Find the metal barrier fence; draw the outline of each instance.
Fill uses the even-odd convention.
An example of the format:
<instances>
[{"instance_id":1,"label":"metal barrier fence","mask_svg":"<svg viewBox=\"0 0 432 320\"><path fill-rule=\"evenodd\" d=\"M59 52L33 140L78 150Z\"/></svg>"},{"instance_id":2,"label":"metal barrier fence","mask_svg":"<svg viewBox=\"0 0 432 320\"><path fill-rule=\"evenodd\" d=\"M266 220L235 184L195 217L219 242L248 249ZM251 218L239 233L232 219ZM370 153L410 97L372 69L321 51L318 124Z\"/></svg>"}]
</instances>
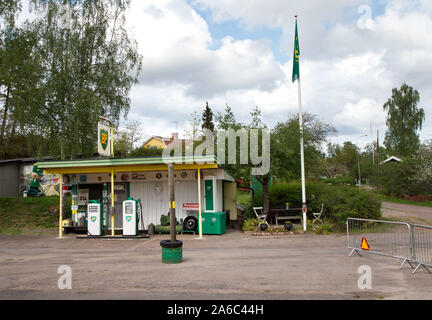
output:
<instances>
[{"instance_id":1,"label":"metal barrier fence","mask_svg":"<svg viewBox=\"0 0 432 320\"><path fill-rule=\"evenodd\" d=\"M359 256L361 252L374 254L391 257L403 260L400 269L407 263L414 269L413 274L422 266L430 273L429 267L432 268L432 227L428 226L416 225L411 226L407 223L401 222L374 220L353 218L349 218L346 223L347 228L348 248L350 251L349 256L356 252Z\"/></svg>"},{"instance_id":2,"label":"metal barrier fence","mask_svg":"<svg viewBox=\"0 0 432 320\"><path fill-rule=\"evenodd\" d=\"M413 243L413 256L412 261L417 265L414 271L414 274L422 265L427 272L432 273L428 268L432 268L432 226L417 225L412 225Z\"/></svg>"},{"instance_id":3,"label":"metal barrier fence","mask_svg":"<svg viewBox=\"0 0 432 320\"><path fill-rule=\"evenodd\" d=\"M350 256L356 251L360 256L360 252L366 252L395 258L404 260L401 267L412 259L411 232L411 228L409 224L401 222L384 221L352 218L348 218L347 223L348 249L351 249Z\"/></svg>"}]
</instances>

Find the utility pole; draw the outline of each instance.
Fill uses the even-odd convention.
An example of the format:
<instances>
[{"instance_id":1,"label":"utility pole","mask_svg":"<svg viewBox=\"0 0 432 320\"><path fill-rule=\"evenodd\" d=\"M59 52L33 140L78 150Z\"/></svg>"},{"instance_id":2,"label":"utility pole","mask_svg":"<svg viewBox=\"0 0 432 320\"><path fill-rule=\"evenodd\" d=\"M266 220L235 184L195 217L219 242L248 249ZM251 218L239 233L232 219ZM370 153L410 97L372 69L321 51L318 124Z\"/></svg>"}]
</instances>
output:
<instances>
[{"instance_id":1,"label":"utility pole","mask_svg":"<svg viewBox=\"0 0 432 320\"><path fill-rule=\"evenodd\" d=\"M176 223L175 212L174 173L173 162L168 165L168 187L169 197L170 231L170 240L161 240L160 244L162 248L162 263L180 263L182 260L182 248L183 244L181 240L176 240Z\"/></svg>"},{"instance_id":2,"label":"utility pole","mask_svg":"<svg viewBox=\"0 0 432 320\"><path fill-rule=\"evenodd\" d=\"M173 165L171 162L168 166L168 181L169 201L170 223L170 239L171 243L175 243L176 241L176 227L175 206L175 201L174 180L174 172Z\"/></svg>"},{"instance_id":3,"label":"utility pole","mask_svg":"<svg viewBox=\"0 0 432 320\"><path fill-rule=\"evenodd\" d=\"M365 135L359 136L357 139L356 144L356 148L360 148L359 149L357 152L358 168L358 175L359 179L358 183L359 189L361 186L361 179L360 162L360 154L361 148L358 147L358 139L364 137L368 136L367 135L366 133Z\"/></svg>"},{"instance_id":4,"label":"utility pole","mask_svg":"<svg viewBox=\"0 0 432 320\"><path fill-rule=\"evenodd\" d=\"M379 148L380 147L379 142L379 130L377 130L377 167L379 172L380 159Z\"/></svg>"}]
</instances>

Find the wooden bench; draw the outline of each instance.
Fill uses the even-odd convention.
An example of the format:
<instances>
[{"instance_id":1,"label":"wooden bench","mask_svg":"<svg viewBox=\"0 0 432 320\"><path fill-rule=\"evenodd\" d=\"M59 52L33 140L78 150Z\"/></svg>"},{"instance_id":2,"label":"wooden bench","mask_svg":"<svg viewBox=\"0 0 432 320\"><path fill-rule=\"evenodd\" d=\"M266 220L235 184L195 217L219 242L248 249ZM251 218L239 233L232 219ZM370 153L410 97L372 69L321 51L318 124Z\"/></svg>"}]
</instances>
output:
<instances>
[{"instance_id":1,"label":"wooden bench","mask_svg":"<svg viewBox=\"0 0 432 320\"><path fill-rule=\"evenodd\" d=\"M279 220L289 220L287 221L296 220L300 220L302 223L303 219L303 218L301 214L301 208L293 208L291 209L271 209L270 212L271 213L275 215L275 219L276 225L277 227L278 225ZM291 213L293 212L300 212L300 215L279 215L282 213Z\"/></svg>"}]
</instances>

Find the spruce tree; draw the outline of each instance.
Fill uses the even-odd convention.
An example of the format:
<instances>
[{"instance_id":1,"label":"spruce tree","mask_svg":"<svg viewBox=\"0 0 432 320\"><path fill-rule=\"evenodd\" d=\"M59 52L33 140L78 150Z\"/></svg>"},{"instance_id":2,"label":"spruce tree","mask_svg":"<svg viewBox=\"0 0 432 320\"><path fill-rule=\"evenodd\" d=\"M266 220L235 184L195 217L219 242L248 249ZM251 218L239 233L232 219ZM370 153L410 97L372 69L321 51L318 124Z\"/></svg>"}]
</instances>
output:
<instances>
[{"instance_id":1,"label":"spruce tree","mask_svg":"<svg viewBox=\"0 0 432 320\"><path fill-rule=\"evenodd\" d=\"M203 125L202 123L202 127L203 131L205 129L211 130L209 131L214 132L213 113L207 102L206 103L206 107L203 113L202 119Z\"/></svg>"}]
</instances>

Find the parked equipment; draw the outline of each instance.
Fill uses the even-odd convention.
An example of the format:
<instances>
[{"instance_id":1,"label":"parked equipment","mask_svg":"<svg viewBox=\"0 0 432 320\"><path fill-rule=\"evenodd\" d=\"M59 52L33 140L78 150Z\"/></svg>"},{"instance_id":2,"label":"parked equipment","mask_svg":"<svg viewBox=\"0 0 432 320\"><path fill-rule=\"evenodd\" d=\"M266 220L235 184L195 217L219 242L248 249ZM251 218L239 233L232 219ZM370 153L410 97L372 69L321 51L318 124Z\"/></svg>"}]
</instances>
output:
<instances>
[{"instance_id":1,"label":"parked equipment","mask_svg":"<svg viewBox=\"0 0 432 320\"><path fill-rule=\"evenodd\" d=\"M102 236L103 234L103 205L100 203L96 201L90 200L87 209L87 223L88 225L87 232L89 236Z\"/></svg>"}]
</instances>

